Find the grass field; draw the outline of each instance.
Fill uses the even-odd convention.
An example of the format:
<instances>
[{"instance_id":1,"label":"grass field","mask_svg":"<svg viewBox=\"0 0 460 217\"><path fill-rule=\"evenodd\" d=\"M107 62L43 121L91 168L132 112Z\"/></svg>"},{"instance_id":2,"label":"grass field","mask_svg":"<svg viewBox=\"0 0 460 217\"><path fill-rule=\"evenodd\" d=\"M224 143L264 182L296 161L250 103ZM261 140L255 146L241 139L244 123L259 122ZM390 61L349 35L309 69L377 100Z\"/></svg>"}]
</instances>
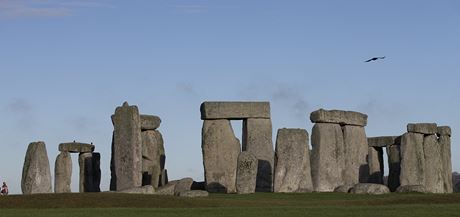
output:
<instances>
[{"instance_id":1,"label":"grass field","mask_svg":"<svg viewBox=\"0 0 460 217\"><path fill-rule=\"evenodd\" d=\"M125 194L109 193L90 193L76 194L69 194L13 195L5 197L0 197L0 216L23 217L41 216L52 217L62 216L71 217L102 216L102 217L135 216L198 216L202 217L237 216L258 216L262 217L281 216L293 217L298 216L352 216L356 217L365 216L386 216L390 217L401 216L427 217L440 216L460 216L460 194L390 194L377 196L373 195L360 195L333 193L283 194L261 193L247 195L225 194L212 194L207 198L183 198L167 196Z\"/></svg>"}]
</instances>

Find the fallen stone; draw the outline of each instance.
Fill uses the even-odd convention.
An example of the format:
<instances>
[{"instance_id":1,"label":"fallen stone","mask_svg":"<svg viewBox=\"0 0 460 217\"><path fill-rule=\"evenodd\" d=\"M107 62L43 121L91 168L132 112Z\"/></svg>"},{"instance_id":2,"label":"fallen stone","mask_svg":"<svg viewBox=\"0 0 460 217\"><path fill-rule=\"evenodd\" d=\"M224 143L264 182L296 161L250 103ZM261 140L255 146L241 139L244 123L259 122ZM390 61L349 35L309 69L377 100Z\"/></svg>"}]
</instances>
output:
<instances>
[{"instance_id":1,"label":"fallen stone","mask_svg":"<svg viewBox=\"0 0 460 217\"><path fill-rule=\"evenodd\" d=\"M440 148L440 152L442 165L443 183L445 193L452 193L453 191L452 171L451 150L451 140L450 136L441 134L438 139L438 144Z\"/></svg>"},{"instance_id":2,"label":"fallen stone","mask_svg":"<svg viewBox=\"0 0 460 217\"><path fill-rule=\"evenodd\" d=\"M344 184L342 178L342 172L345 164L344 153L344 143L342 130L339 124L323 123L318 123L313 126L311 142L312 143L311 162L311 169L314 191L321 192L332 192L335 188Z\"/></svg>"},{"instance_id":3,"label":"fallen stone","mask_svg":"<svg viewBox=\"0 0 460 217\"><path fill-rule=\"evenodd\" d=\"M383 156L383 148L381 147L369 147L368 161L369 167L369 178L368 182L371 183L379 184L383 184L384 167Z\"/></svg>"},{"instance_id":4,"label":"fallen stone","mask_svg":"<svg viewBox=\"0 0 460 217\"><path fill-rule=\"evenodd\" d=\"M235 136L229 120L205 120L203 124L202 133L202 147L204 170L205 174L206 188L208 192L236 193L236 181L237 159L240 152L240 143Z\"/></svg>"},{"instance_id":5,"label":"fallen stone","mask_svg":"<svg viewBox=\"0 0 460 217\"><path fill-rule=\"evenodd\" d=\"M450 138L451 134L451 128L448 126L438 126L437 131L437 135L440 136L442 135L449 136Z\"/></svg>"},{"instance_id":6,"label":"fallen stone","mask_svg":"<svg viewBox=\"0 0 460 217\"><path fill-rule=\"evenodd\" d=\"M243 194L254 193L256 189L256 183L258 163L257 158L252 154L246 151L244 151L239 154L238 159L237 168L236 185L237 193L239 194Z\"/></svg>"},{"instance_id":7,"label":"fallen stone","mask_svg":"<svg viewBox=\"0 0 460 217\"><path fill-rule=\"evenodd\" d=\"M425 187L422 185L402 185L397 188L396 192L401 193L408 193L412 192L421 193L425 193L426 191Z\"/></svg>"},{"instance_id":8,"label":"fallen stone","mask_svg":"<svg viewBox=\"0 0 460 217\"><path fill-rule=\"evenodd\" d=\"M130 106L125 102L122 106L116 108L115 113L112 117L112 121L114 125L114 139L113 149L114 167L116 175L116 190L130 189L132 188L141 186L142 182L142 144L141 133L140 118L137 106Z\"/></svg>"},{"instance_id":9,"label":"fallen stone","mask_svg":"<svg viewBox=\"0 0 460 217\"><path fill-rule=\"evenodd\" d=\"M367 115L362 113L352 111L332 110L328 110L320 109L316 111L315 111L310 114L310 119L312 123L332 123L344 125L348 125L365 126L367 125Z\"/></svg>"},{"instance_id":10,"label":"fallen stone","mask_svg":"<svg viewBox=\"0 0 460 217\"><path fill-rule=\"evenodd\" d=\"M71 188L70 186L71 182L72 168L72 160L69 152L61 152L57 157L55 163L55 177L54 192L57 193L67 193L71 192Z\"/></svg>"},{"instance_id":11,"label":"fallen stone","mask_svg":"<svg viewBox=\"0 0 460 217\"><path fill-rule=\"evenodd\" d=\"M191 198L202 197L208 197L209 195L210 194L206 191L200 190L190 190L186 191L183 191L178 194L178 196L183 197Z\"/></svg>"},{"instance_id":12,"label":"fallen stone","mask_svg":"<svg viewBox=\"0 0 460 217\"><path fill-rule=\"evenodd\" d=\"M367 162L368 150L367 138L365 132L364 127L356 126L346 125L342 127L344 144L344 155L345 163L344 167L342 171L342 177L344 184L349 184L364 183L368 181L369 177L369 166Z\"/></svg>"},{"instance_id":13,"label":"fallen stone","mask_svg":"<svg viewBox=\"0 0 460 217\"><path fill-rule=\"evenodd\" d=\"M420 133L409 133L411 132L403 134L401 138L401 145L400 149L401 153L401 160L400 183L402 185L425 185L425 158L423 146L423 141L424 135Z\"/></svg>"},{"instance_id":14,"label":"fallen stone","mask_svg":"<svg viewBox=\"0 0 460 217\"><path fill-rule=\"evenodd\" d=\"M191 187L193 183L193 179L191 178L184 178L180 180L179 180L175 186L174 193L174 195L178 196L181 193L179 192L187 191L191 190Z\"/></svg>"},{"instance_id":15,"label":"fallen stone","mask_svg":"<svg viewBox=\"0 0 460 217\"><path fill-rule=\"evenodd\" d=\"M221 119L238 120L249 118L263 118L270 119L270 106L269 102L203 102L200 107L201 115L201 120Z\"/></svg>"},{"instance_id":16,"label":"fallen stone","mask_svg":"<svg viewBox=\"0 0 460 217\"><path fill-rule=\"evenodd\" d=\"M310 155L308 139L308 132L303 129L288 129L284 128L278 130L276 142L276 163L274 185L274 192L309 192L313 191L313 186L311 178L310 159Z\"/></svg>"},{"instance_id":17,"label":"fallen stone","mask_svg":"<svg viewBox=\"0 0 460 217\"><path fill-rule=\"evenodd\" d=\"M142 131L147 130L155 130L160 127L161 121L161 120L158 116L152 115L140 115L141 129Z\"/></svg>"},{"instance_id":18,"label":"fallen stone","mask_svg":"<svg viewBox=\"0 0 460 217\"><path fill-rule=\"evenodd\" d=\"M409 123L407 126L407 132L415 133L428 134L436 134L438 129L437 128L437 124L435 123Z\"/></svg>"},{"instance_id":19,"label":"fallen stone","mask_svg":"<svg viewBox=\"0 0 460 217\"><path fill-rule=\"evenodd\" d=\"M46 146L44 142L33 142L29 144L25 157L22 174L21 187L23 194L52 193L51 180L51 175L48 157L47 155Z\"/></svg>"},{"instance_id":20,"label":"fallen stone","mask_svg":"<svg viewBox=\"0 0 460 217\"><path fill-rule=\"evenodd\" d=\"M350 193L350 190L355 186L353 185L343 185L336 187L333 192L342 193Z\"/></svg>"},{"instance_id":21,"label":"fallen stone","mask_svg":"<svg viewBox=\"0 0 460 217\"><path fill-rule=\"evenodd\" d=\"M175 194L175 190L176 184L179 182L176 180L168 182L166 185L160 187L156 190L155 194L160 195L168 195L173 196Z\"/></svg>"},{"instance_id":22,"label":"fallen stone","mask_svg":"<svg viewBox=\"0 0 460 217\"><path fill-rule=\"evenodd\" d=\"M397 136L382 136L380 137L371 137L367 138L368 142L368 145L371 147L384 147L395 144L395 140L397 139Z\"/></svg>"},{"instance_id":23,"label":"fallen stone","mask_svg":"<svg viewBox=\"0 0 460 217\"><path fill-rule=\"evenodd\" d=\"M274 154L272 138L272 124L270 119L257 119L251 118L243 121L242 150L253 154L257 158L258 162L256 189L257 192L273 192Z\"/></svg>"},{"instance_id":24,"label":"fallen stone","mask_svg":"<svg viewBox=\"0 0 460 217\"><path fill-rule=\"evenodd\" d=\"M390 193L390 191L388 187L384 185L380 184L368 183L359 183L355 185L354 186L350 191L350 193L359 194L369 194L378 195L383 194Z\"/></svg>"},{"instance_id":25,"label":"fallen stone","mask_svg":"<svg viewBox=\"0 0 460 217\"><path fill-rule=\"evenodd\" d=\"M400 185L401 162L400 153L400 136L399 139L399 144L398 141L395 145L391 145L387 147L388 167L389 167L388 182L388 188L389 186L391 192L394 192Z\"/></svg>"},{"instance_id":26,"label":"fallen stone","mask_svg":"<svg viewBox=\"0 0 460 217\"><path fill-rule=\"evenodd\" d=\"M141 136L142 134L142 163L143 181L143 185L151 185L157 188L161 182L160 177L161 177L162 169L164 169L165 159L165 154L163 140L161 133L158 131L149 130L147 131L142 131Z\"/></svg>"},{"instance_id":27,"label":"fallen stone","mask_svg":"<svg viewBox=\"0 0 460 217\"><path fill-rule=\"evenodd\" d=\"M96 147L92 144L83 143L77 142L70 142L68 143L63 143L59 144L59 151L64 152L76 153L80 153L93 152L95 148Z\"/></svg>"},{"instance_id":28,"label":"fallen stone","mask_svg":"<svg viewBox=\"0 0 460 217\"><path fill-rule=\"evenodd\" d=\"M441 148L439 144L438 146L437 140L437 136L435 135L424 136L423 147L425 162L425 185L424 185L427 193L444 193L444 186L443 171L441 157Z\"/></svg>"},{"instance_id":29,"label":"fallen stone","mask_svg":"<svg viewBox=\"0 0 460 217\"><path fill-rule=\"evenodd\" d=\"M142 186L133 188L125 189L117 192L121 193L138 194L154 194L155 192L155 190L153 186L149 185L144 185L146 186Z\"/></svg>"}]
</instances>

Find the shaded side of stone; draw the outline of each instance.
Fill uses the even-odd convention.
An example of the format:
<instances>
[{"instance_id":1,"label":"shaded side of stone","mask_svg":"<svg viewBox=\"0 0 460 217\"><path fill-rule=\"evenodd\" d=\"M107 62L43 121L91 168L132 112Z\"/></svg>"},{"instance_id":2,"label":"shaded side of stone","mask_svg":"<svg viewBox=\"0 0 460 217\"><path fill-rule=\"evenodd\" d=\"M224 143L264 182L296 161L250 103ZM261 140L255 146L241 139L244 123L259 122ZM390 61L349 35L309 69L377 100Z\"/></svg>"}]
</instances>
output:
<instances>
[{"instance_id":1,"label":"shaded side of stone","mask_svg":"<svg viewBox=\"0 0 460 217\"><path fill-rule=\"evenodd\" d=\"M161 182L160 179L163 168L164 170L165 158L165 154L163 140L161 133L158 131L149 130L142 132L142 161L143 185L151 185L157 188Z\"/></svg>"},{"instance_id":2,"label":"shaded side of stone","mask_svg":"<svg viewBox=\"0 0 460 217\"><path fill-rule=\"evenodd\" d=\"M312 123L334 123L343 125L347 125L366 126L367 124L367 115L362 113L352 111L332 110L328 110L320 109L316 111L315 111L310 114L310 119Z\"/></svg>"},{"instance_id":3,"label":"shaded side of stone","mask_svg":"<svg viewBox=\"0 0 460 217\"><path fill-rule=\"evenodd\" d=\"M239 154L238 158L237 169L237 177L236 183L237 193L239 194L243 194L254 193L256 189L256 182L258 165L258 161L256 157L252 154L246 151L244 151Z\"/></svg>"},{"instance_id":4,"label":"shaded side of stone","mask_svg":"<svg viewBox=\"0 0 460 217\"><path fill-rule=\"evenodd\" d=\"M379 137L368 137L368 145L371 147L386 147L386 146L394 144L396 139L397 139L397 136L383 136Z\"/></svg>"},{"instance_id":5,"label":"shaded side of stone","mask_svg":"<svg viewBox=\"0 0 460 217\"><path fill-rule=\"evenodd\" d=\"M342 172L342 178L345 184L349 184L364 183L368 181L369 177L369 166L367 163L368 148L367 139L365 132L364 127L356 126L346 125L342 127L343 132L344 144L344 153L345 163L344 168Z\"/></svg>"},{"instance_id":6,"label":"shaded side of stone","mask_svg":"<svg viewBox=\"0 0 460 217\"><path fill-rule=\"evenodd\" d=\"M71 188L70 186L71 182L72 168L72 163L71 156L69 152L61 152L57 157L55 163L55 175L54 192L57 193L67 193L71 192Z\"/></svg>"},{"instance_id":7,"label":"shaded side of stone","mask_svg":"<svg viewBox=\"0 0 460 217\"><path fill-rule=\"evenodd\" d=\"M388 181L388 188L389 186L391 192L394 192L400 185L401 162L400 151L400 143L396 143L395 145L391 145L387 147L387 156L389 168Z\"/></svg>"},{"instance_id":8,"label":"shaded side of stone","mask_svg":"<svg viewBox=\"0 0 460 217\"><path fill-rule=\"evenodd\" d=\"M368 148L369 152L368 156L369 172L369 178L368 182L370 183L383 184L384 167L383 156L383 148L381 147L370 147Z\"/></svg>"},{"instance_id":9,"label":"shaded side of stone","mask_svg":"<svg viewBox=\"0 0 460 217\"><path fill-rule=\"evenodd\" d=\"M52 192L51 182L51 175L48 156L47 155L46 146L44 142L33 142L29 144L25 157L23 168L21 183L21 189L24 195L25 194L50 193Z\"/></svg>"},{"instance_id":10,"label":"shaded side of stone","mask_svg":"<svg viewBox=\"0 0 460 217\"><path fill-rule=\"evenodd\" d=\"M201 115L201 120L222 119L226 119L230 120L235 119L240 120L248 118L263 118L270 119L270 106L269 102L203 102L200 107Z\"/></svg>"}]
</instances>

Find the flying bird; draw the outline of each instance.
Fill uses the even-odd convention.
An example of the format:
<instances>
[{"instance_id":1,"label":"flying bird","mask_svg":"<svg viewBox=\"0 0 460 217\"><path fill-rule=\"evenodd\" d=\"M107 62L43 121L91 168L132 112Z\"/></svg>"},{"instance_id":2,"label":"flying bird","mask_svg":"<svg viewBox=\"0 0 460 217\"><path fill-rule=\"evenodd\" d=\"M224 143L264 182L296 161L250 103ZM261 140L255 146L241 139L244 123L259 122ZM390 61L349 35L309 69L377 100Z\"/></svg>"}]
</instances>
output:
<instances>
[{"instance_id":1,"label":"flying bird","mask_svg":"<svg viewBox=\"0 0 460 217\"><path fill-rule=\"evenodd\" d=\"M381 59L385 59L385 56L381 57L374 57L365 61L365 62L369 62L374 61Z\"/></svg>"}]
</instances>

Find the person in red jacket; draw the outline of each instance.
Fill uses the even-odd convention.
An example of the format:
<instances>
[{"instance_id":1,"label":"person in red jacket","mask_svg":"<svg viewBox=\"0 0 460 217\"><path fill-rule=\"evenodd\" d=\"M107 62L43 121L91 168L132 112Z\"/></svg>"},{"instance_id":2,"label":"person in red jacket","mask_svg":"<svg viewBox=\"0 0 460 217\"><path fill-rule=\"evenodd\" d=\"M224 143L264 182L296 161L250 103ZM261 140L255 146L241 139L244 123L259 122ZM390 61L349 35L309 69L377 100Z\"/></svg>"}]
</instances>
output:
<instances>
[{"instance_id":1,"label":"person in red jacket","mask_svg":"<svg viewBox=\"0 0 460 217\"><path fill-rule=\"evenodd\" d=\"M8 195L8 187L6 183L7 182L3 182L2 189L1 190L1 194L4 195Z\"/></svg>"}]
</instances>

